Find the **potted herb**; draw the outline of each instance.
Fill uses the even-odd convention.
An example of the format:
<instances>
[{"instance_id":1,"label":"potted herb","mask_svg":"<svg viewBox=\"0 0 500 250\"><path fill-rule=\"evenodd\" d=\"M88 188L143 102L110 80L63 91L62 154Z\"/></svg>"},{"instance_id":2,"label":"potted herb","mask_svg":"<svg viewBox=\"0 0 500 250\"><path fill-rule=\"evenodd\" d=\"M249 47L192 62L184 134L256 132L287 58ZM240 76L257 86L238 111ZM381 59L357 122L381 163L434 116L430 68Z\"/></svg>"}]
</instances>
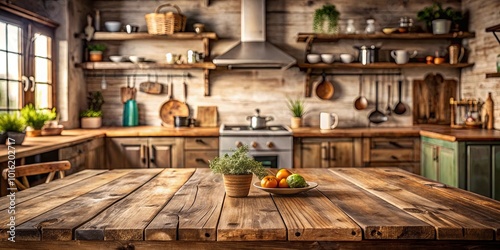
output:
<instances>
[{"instance_id":1,"label":"potted herb","mask_svg":"<svg viewBox=\"0 0 500 250\"><path fill-rule=\"evenodd\" d=\"M335 5L330 4L326 4L321 8L315 10L313 21L313 28L314 32L319 33L338 33L338 22L340 14L336 9ZM326 30L325 28L326 25Z\"/></svg>"},{"instance_id":2,"label":"potted herb","mask_svg":"<svg viewBox=\"0 0 500 250\"><path fill-rule=\"evenodd\" d=\"M26 124L23 118L18 115L19 114L13 113L0 113L0 131L6 132L6 136L9 140L9 142L15 144L20 145L23 143L25 136L25 132ZM0 143L5 144L5 140Z\"/></svg>"},{"instance_id":3,"label":"potted herb","mask_svg":"<svg viewBox=\"0 0 500 250\"><path fill-rule=\"evenodd\" d=\"M453 10L451 7L443 8L441 3L435 3L431 6L428 6L423 9L417 13L417 17L419 21L424 21L429 31L432 27L433 34L444 34L449 33L452 21L457 26L463 18L462 12Z\"/></svg>"},{"instance_id":4,"label":"potted herb","mask_svg":"<svg viewBox=\"0 0 500 250\"><path fill-rule=\"evenodd\" d=\"M87 47L89 51L89 60L93 62L103 61L103 52L106 48L107 47L103 44L89 44Z\"/></svg>"},{"instance_id":5,"label":"potted herb","mask_svg":"<svg viewBox=\"0 0 500 250\"><path fill-rule=\"evenodd\" d=\"M46 121L54 120L57 115L54 108L51 110L34 109L36 108L30 103L21 109L21 116L25 121L27 126L26 131L27 136L41 136L41 130L44 125Z\"/></svg>"},{"instance_id":6,"label":"potted herb","mask_svg":"<svg viewBox=\"0 0 500 250\"><path fill-rule=\"evenodd\" d=\"M290 98L288 98L287 106L291 113L292 113L291 122L291 128L297 128L301 127L302 121L302 117L306 114L304 101L301 99L296 99L294 100Z\"/></svg>"},{"instance_id":7,"label":"potted herb","mask_svg":"<svg viewBox=\"0 0 500 250\"><path fill-rule=\"evenodd\" d=\"M81 128L100 128L102 125L102 112L101 108L104 103L104 100L101 92L97 91L95 92L89 92L87 97L88 101L88 108L80 113L81 121Z\"/></svg>"},{"instance_id":8,"label":"potted herb","mask_svg":"<svg viewBox=\"0 0 500 250\"><path fill-rule=\"evenodd\" d=\"M226 192L227 195L231 197L244 197L248 196L249 191L253 175L254 174L261 179L268 174L267 170L263 167L262 163L255 160L248 155L248 145L243 145L234 151L232 155L225 154L223 157L215 157L214 161L209 161L209 166L213 173L222 174Z\"/></svg>"}]
</instances>

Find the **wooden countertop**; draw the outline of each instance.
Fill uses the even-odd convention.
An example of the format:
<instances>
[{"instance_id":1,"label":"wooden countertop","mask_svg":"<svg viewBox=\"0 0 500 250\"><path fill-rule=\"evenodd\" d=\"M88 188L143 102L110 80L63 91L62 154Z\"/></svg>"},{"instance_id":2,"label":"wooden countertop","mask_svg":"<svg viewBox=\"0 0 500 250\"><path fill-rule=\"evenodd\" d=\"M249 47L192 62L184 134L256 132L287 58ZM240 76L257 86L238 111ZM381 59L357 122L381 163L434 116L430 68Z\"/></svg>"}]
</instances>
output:
<instances>
[{"instance_id":1,"label":"wooden countertop","mask_svg":"<svg viewBox=\"0 0 500 250\"><path fill-rule=\"evenodd\" d=\"M318 127L302 127L300 128L293 129L293 136L296 137L373 137L394 136L398 137L409 136L419 136L420 128L418 127L405 127L383 128L337 128L330 130L322 130Z\"/></svg>"},{"instance_id":2,"label":"wooden countertop","mask_svg":"<svg viewBox=\"0 0 500 250\"><path fill-rule=\"evenodd\" d=\"M103 133L107 137L128 137L149 136L153 137L157 136L172 137L184 137L207 136L219 136L219 127L212 127L208 128L204 127L186 128L170 128L155 126L137 126L133 127L105 127L97 129L78 129L68 130L68 132L75 133L85 133L88 131L95 132L99 132Z\"/></svg>"},{"instance_id":3,"label":"wooden countertop","mask_svg":"<svg viewBox=\"0 0 500 250\"><path fill-rule=\"evenodd\" d=\"M87 170L47 184L43 184L15 194L15 243L7 240L11 215L7 212L10 196L0 199L0 239L0 249L28 249L34 246L40 249L119 249L123 248L210 249L315 249L344 248L349 249L392 248L471 248L491 249L500 247L500 202L438 183L396 168L367 168L297 169L307 180L317 182L318 187L307 192L291 196L275 196L251 186L249 197L241 198L226 197L221 175L216 175L206 169L149 169Z\"/></svg>"}]
</instances>

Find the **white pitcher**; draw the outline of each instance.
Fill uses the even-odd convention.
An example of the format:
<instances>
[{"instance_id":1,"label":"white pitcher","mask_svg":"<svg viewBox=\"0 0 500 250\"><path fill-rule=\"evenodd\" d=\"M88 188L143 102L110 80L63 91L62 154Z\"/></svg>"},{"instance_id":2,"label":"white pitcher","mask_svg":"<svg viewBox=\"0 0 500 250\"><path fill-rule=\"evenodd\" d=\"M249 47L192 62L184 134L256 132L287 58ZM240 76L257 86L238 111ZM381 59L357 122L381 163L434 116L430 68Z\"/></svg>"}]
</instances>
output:
<instances>
[{"instance_id":1,"label":"white pitcher","mask_svg":"<svg viewBox=\"0 0 500 250\"><path fill-rule=\"evenodd\" d=\"M325 130L330 129L334 129L338 124L339 118L338 120L338 115L334 113L321 112L320 115L320 129Z\"/></svg>"},{"instance_id":2,"label":"white pitcher","mask_svg":"<svg viewBox=\"0 0 500 250\"><path fill-rule=\"evenodd\" d=\"M392 51L391 52L391 57L395 59L397 65L398 64L404 64L408 63L409 59L414 57L416 56L418 52L416 50L412 52L411 56L408 51L404 50L394 50Z\"/></svg>"}]
</instances>

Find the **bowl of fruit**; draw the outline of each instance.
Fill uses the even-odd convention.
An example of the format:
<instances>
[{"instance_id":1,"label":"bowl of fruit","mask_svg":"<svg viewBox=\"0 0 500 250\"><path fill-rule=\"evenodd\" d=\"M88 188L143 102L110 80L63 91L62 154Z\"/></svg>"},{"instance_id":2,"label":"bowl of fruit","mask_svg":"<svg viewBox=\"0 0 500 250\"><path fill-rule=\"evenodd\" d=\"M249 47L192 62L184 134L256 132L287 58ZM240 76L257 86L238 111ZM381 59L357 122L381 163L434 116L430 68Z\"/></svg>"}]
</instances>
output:
<instances>
[{"instance_id":1,"label":"bowl of fruit","mask_svg":"<svg viewBox=\"0 0 500 250\"><path fill-rule=\"evenodd\" d=\"M265 177L260 181L253 183L253 186L259 189L269 193L280 195L291 195L301 193L315 188L319 185L314 182L306 181L304 177L298 174L293 174L290 170L286 169L281 169L274 175L269 175Z\"/></svg>"}]
</instances>

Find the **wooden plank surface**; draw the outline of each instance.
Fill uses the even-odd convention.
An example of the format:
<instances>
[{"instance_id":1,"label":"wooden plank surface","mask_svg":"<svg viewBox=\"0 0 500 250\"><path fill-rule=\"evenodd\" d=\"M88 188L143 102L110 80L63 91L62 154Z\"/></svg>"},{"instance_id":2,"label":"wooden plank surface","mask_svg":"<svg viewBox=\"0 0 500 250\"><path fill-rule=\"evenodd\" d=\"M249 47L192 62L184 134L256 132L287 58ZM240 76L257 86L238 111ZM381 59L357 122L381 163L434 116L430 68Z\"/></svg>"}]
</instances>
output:
<instances>
[{"instance_id":1,"label":"wooden plank surface","mask_svg":"<svg viewBox=\"0 0 500 250\"><path fill-rule=\"evenodd\" d=\"M63 188L67 186L81 181L88 178L98 175L107 171L108 170L103 170L93 171L85 170L80 172L70 175L62 179L57 179L49 183L32 187L21 192L17 192L16 203L18 205L24 202L34 198L51 192L55 190ZM0 211L9 208L9 196L5 196L0 198Z\"/></svg>"},{"instance_id":2,"label":"wooden plank surface","mask_svg":"<svg viewBox=\"0 0 500 250\"><path fill-rule=\"evenodd\" d=\"M32 199L24 202L16 206L16 213L15 218L16 225L21 224L39 215L49 211L75 198L87 193L120 177L130 172L130 170L112 170L99 175L92 177L92 181L83 181L72 184L60 189L55 190L52 192ZM5 210L0 212L0 240L3 240L7 238L7 231L9 230L7 224L10 220L10 215Z\"/></svg>"},{"instance_id":3,"label":"wooden plank surface","mask_svg":"<svg viewBox=\"0 0 500 250\"><path fill-rule=\"evenodd\" d=\"M381 179L373 176L369 169L345 169L330 169L335 173L374 195L383 199L393 205L415 217L435 227L436 229L436 238L440 240L494 240L494 232L492 228L485 225L464 215L457 213L454 207L449 207L439 202L434 202L424 197L392 184L388 183L385 178Z\"/></svg>"},{"instance_id":4,"label":"wooden plank surface","mask_svg":"<svg viewBox=\"0 0 500 250\"><path fill-rule=\"evenodd\" d=\"M217 106L198 106L197 109L197 114L196 119L199 124L200 127L217 127L218 116L217 115Z\"/></svg>"},{"instance_id":5,"label":"wooden plank surface","mask_svg":"<svg viewBox=\"0 0 500 250\"><path fill-rule=\"evenodd\" d=\"M398 64L391 62L377 62L365 65L358 63L347 63L335 62L330 64L324 63L318 63L314 64L306 63L298 63L297 67L302 68L329 69L400 69L427 68L436 70L440 68L462 68L471 67L475 64L471 63L463 63L451 64L447 63L439 64L414 63L412 62L404 64Z\"/></svg>"},{"instance_id":6,"label":"wooden plank surface","mask_svg":"<svg viewBox=\"0 0 500 250\"><path fill-rule=\"evenodd\" d=\"M272 195L273 199L285 223L288 234L288 240L293 241L306 241L310 240L325 241L358 241L362 240L362 229L338 207L334 204L318 190L314 189L307 192L292 196L284 196ZM307 174L310 169L294 169L294 173Z\"/></svg>"},{"instance_id":7,"label":"wooden plank surface","mask_svg":"<svg viewBox=\"0 0 500 250\"><path fill-rule=\"evenodd\" d=\"M491 228L495 231L495 239L500 241L500 203L492 199L470 192L465 192L461 189L456 188L444 185L438 182L432 181L420 176L409 173L397 168L392 169L379 168L381 169L373 169L373 176L386 179L389 183L427 198L435 202L454 208L454 211L477 221L481 221L485 225Z\"/></svg>"},{"instance_id":8,"label":"wooden plank surface","mask_svg":"<svg viewBox=\"0 0 500 250\"><path fill-rule=\"evenodd\" d=\"M16 229L16 239L21 241L28 240L58 240L66 241L74 239L73 230L91 219L117 201L121 199L145 183L163 170L161 169L143 169L145 170L131 172L92 191L68 202L18 226Z\"/></svg>"},{"instance_id":9,"label":"wooden plank surface","mask_svg":"<svg viewBox=\"0 0 500 250\"><path fill-rule=\"evenodd\" d=\"M398 208L367 192L334 173L326 173L321 169L311 169L301 175L308 180L318 182L318 190L327 197L359 225L363 231L363 239L435 239L435 229L430 225L406 213Z\"/></svg>"},{"instance_id":10,"label":"wooden plank surface","mask_svg":"<svg viewBox=\"0 0 500 250\"><path fill-rule=\"evenodd\" d=\"M217 224L224 199L224 189L221 175L212 174L210 169L196 169L196 171L192 176L172 198L156 217L149 224L145 231L145 240L158 240L162 241L171 240L181 240L186 241L190 240L199 241L216 241L216 234Z\"/></svg>"},{"instance_id":11,"label":"wooden plank surface","mask_svg":"<svg viewBox=\"0 0 500 250\"><path fill-rule=\"evenodd\" d=\"M191 176L195 170L193 169L165 169L160 174L123 199L113 205L88 222L76 229L75 236L76 240L143 240L144 234L144 230L149 223L178 190Z\"/></svg>"},{"instance_id":12,"label":"wooden plank surface","mask_svg":"<svg viewBox=\"0 0 500 250\"><path fill-rule=\"evenodd\" d=\"M309 37L313 36L315 42L330 42L342 39L393 39L409 40L428 39L438 39L461 38L470 38L475 37L475 33L463 32L458 32L446 34L435 35L431 33L400 33L386 34L378 32L374 34L331 34L309 33L299 33L297 36L297 42L306 42Z\"/></svg>"},{"instance_id":13,"label":"wooden plank surface","mask_svg":"<svg viewBox=\"0 0 500 250\"><path fill-rule=\"evenodd\" d=\"M235 198L226 196L219 223L217 230L217 241L252 241L257 240L261 241L280 240L287 240L287 230L278 210L269 194L251 186L249 196L244 198ZM258 181L255 175L251 183Z\"/></svg>"},{"instance_id":14,"label":"wooden plank surface","mask_svg":"<svg viewBox=\"0 0 500 250\"><path fill-rule=\"evenodd\" d=\"M212 32L206 32L199 34L192 32L180 32L168 35L153 35L146 32L127 33L125 32L95 32L93 36L93 40L130 40L147 39L176 40L200 40L205 38L212 39L217 39L216 33Z\"/></svg>"}]
</instances>

